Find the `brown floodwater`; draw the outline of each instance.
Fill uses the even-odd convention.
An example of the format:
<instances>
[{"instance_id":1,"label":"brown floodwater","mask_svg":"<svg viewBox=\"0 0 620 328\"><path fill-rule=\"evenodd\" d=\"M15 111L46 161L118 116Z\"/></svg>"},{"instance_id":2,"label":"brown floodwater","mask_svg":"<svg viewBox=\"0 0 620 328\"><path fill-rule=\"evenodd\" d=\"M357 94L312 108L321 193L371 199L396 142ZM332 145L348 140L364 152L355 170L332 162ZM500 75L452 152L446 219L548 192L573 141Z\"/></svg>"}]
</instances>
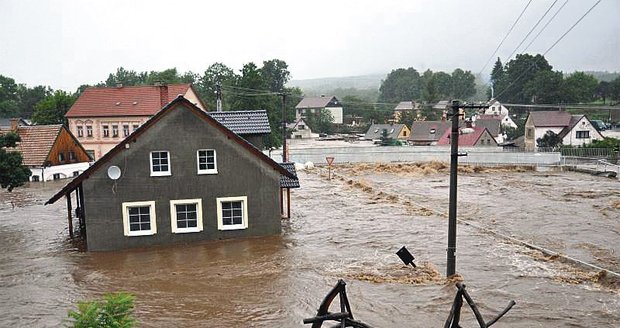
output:
<instances>
[{"instance_id":1,"label":"brown floodwater","mask_svg":"<svg viewBox=\"0 0 620 328\"><path fill-rule=\"evenodd\" d=\"M127 291L136 295L136 315L141 327L304 327L301 319L314 316L322 299L339 278L345 279L354 317L376 327L441 327L447 318L456 290L445 278L448 184L448 170L426 167L408 170L411 165L388 167L361 165L335 167L336 178L328 181L323 168L299 172L302 188L292 192L292 219L284 222L281 236L109 252L83 252L68 239L64 202L46 206L41 205L65 183L47 182L0 193L0 327L53 327L66 324L67 313L79 300L95 298L106 292ZM459 218L472 224L458 224L457 270L487 321L514 299L517 304L495 327L617 327L620 320L620 288L616 280L599 272L551 257L493 234L491 230L553 250L616 272L620 271L620 183L616 180L573 173L500 171L462 172L459 176ZM404 267L395 253L404 244L416 256L417 270ZM477 327L470 310L464 307L462 327Z\"/></svg>"}]
</instances>

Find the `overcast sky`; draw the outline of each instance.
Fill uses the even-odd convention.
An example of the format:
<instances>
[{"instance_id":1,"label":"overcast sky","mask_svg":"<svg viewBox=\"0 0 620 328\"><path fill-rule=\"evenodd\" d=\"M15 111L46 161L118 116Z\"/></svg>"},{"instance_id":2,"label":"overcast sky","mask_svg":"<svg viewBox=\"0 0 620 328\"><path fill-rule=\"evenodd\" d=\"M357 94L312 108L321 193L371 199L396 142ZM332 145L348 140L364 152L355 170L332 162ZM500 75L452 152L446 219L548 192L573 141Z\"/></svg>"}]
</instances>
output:
<instances>
[{"instance_id":1,"label":"overcast sky","mask_svg":"<svg viewBox=\"0 0 620 328\"><path fill-rule=\"evenodd\" d=\"M240 1L236 0L214 1L158 1L102 0L98 1L0 0L0 73L32 86L41 84L73 92L80 84L92 84L104 80L120 66L137 71L158 70L175 67L182 73L189 70L201 73L214 62L222 62L238 72L245 63L253 61L260 66L263 60L277 58L286 61L294 79L301 79L386 73L395 68L411 66L421 71L428 69L451 71L458 67L478 73L529 0L410 0L394 1L386 0ZM585 70L620 71L620 0L604 0L546 56L555 69L564 71ZM571 0L526 52L543 53L594 4L597 0ZM504 62L554 0L534 0L497 54ZM518 52L523 48L553 14L566 0L558 0L555 6ZM483 73L488 75L492 66L492 61Z\"/></svg>"}]
</instances>

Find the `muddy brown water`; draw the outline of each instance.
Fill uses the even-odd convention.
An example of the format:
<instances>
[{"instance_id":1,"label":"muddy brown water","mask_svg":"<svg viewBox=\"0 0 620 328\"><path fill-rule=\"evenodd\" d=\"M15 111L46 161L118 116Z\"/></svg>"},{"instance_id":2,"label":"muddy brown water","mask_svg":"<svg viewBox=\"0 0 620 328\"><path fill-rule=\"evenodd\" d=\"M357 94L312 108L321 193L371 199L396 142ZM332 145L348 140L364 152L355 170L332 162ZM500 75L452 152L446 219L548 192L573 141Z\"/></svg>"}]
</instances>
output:
<instances>
[{"instance_id":1,"label":"muddy brown water","mask_svg":"<svg viewBox=\"0 0 620 328\"><path fill-rule=\"evenodd\" d=\"M383 171L372 168L335 167L336 178L329 182L321 169L299 173L302 187L292 193L292 220L283 222L283 233L279 236L102 253L81 252L68 239L64 202L48 206L41 205L64 184L57 182L33 185L0 194L0 327L52 327L66 325L67 310L73 309L78 300L94 298L106 292L123 290L136 294L136 315L142 327L304 327L301 319L313 316L323 297L340 277L345 279L354 317L376 327L441 327L448 315L455 292L454 285L445 282L448 176L446 171L426 170L423 174ZM615 271L620 271L620 196L619 181L571 173L509 172L460 173L459 180L459 217L475 224L519 238ZM518 303L495 327L617 327L620 320L620 290L615 282L600 278L598 272L554 259L469 225L458 224L457 269L485 318L490 319L513 299ZM421 268L417 271L404 267L394 253L404 244L411 250ZM471 311L463 311L463 327L476 327Z\"/></svg>"}]
</instances>

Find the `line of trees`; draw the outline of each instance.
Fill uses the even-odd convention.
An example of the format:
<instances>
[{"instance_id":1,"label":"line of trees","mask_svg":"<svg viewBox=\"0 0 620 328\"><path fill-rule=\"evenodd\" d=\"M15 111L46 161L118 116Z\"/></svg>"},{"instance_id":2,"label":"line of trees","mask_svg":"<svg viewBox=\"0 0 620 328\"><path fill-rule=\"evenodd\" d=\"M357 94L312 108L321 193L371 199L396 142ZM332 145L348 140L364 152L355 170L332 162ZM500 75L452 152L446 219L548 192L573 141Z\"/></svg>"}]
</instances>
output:
<instances>
[{"instance_id":1,"label":"line of trees","mask_svg":"<svg viewBox=\"0 0 620 328\"><path fill-rule=\"evenodd\" d=\"M613 101L620 101L620 76L610 82L598 80L592 75L580 71L565 75L559 71L554 71L552 67L543 55L518 54L516 58L508 61L504 66L499 58L497 60L492 71L490 80L493 87L494 95L500 102L531 104L578 103L589 103L600 100L603 104ZM490 89L487 96L491 97L492 93Z\"/></svg>"}]
</instances>

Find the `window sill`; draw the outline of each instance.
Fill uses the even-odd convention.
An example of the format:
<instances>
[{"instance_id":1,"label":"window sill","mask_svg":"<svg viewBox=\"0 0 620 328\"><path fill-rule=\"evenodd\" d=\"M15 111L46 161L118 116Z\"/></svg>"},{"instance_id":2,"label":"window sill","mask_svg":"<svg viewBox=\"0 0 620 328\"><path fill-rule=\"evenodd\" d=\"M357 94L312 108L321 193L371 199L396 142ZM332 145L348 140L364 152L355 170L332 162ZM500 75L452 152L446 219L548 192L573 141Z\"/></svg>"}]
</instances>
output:
<instances>
[{"instance_id":1,"label":"window sill","mask_svg":"<svg viewBox=\"0 0 620 328\"><path fill-rule=\"evenodd\" d=\"M151 230L147 230L149 231L142 231L130 232L125 236L129 237L144 236L154 235L157 233Z\"/></svg>"},{"instance_id":2,"label":"window sill","mask_svg":"<svg viewBox=\"0 0 620 328\"><path fill-rule=\"evenodd\" d=\"M201 229L197 228L177 228L176 231L172 232L175 234L194 233L197 233L202 231Z\"/></svg>"},{"instance_id":3,"label":"window sill","mask_svg":"<svg viewBox=\"0 0 620 328\"><path fill-rule=\"evenodd\" d=\"M150 176L152 177L165 176L170 176L172 175L171 172L151 172Z\"/></svg>"},{"instance_id":4,"label":"window sill","mask_svg":"<svg viewBox=\"0 0 620 328\"><path fill-rule=\"evenodd\" d=\"M246 227L242 224L242 225L222 226L219 230L223 231L232 230L244 230L248 228Z\"/></svg>"},{"instance_id":5,"label":"window sill","mask_svg":"<svg viewBox=\"0 0 620 328\"><path fill-rule=\"evenodd\" d=\"M201 170L203 171L198 171L197 174L200 175L219 174L217 170Z\"/></svg>"}]
</instances>

